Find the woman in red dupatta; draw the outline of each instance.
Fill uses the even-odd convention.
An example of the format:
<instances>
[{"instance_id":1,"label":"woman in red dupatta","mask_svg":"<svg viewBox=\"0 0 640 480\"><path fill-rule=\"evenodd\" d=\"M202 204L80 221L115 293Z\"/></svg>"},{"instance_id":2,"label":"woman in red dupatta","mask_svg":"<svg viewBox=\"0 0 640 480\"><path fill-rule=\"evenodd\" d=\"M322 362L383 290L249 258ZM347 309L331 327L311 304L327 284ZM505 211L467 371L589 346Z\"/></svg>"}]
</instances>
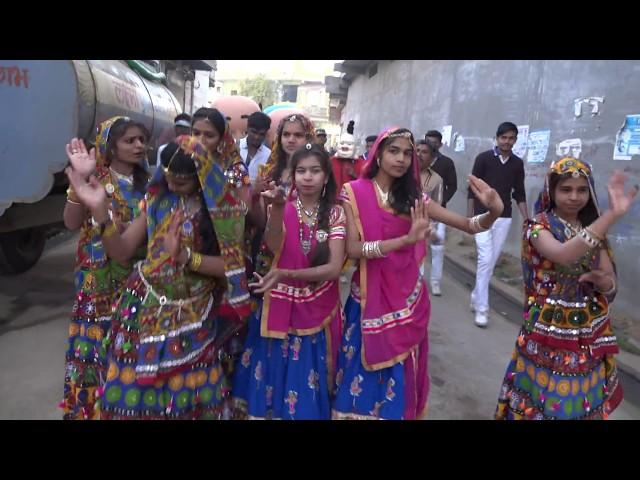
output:
<instances>
[{"instance_id":1,"label":"woman in red dupatta","mask_svg":"<svg viewBox=\"0 0 640 480\"><path fill-rule=\"evenodd\" d=\"M358 269L354 275L349 298L345 307L345 325L336 378L337 389L332 414L333 419L418 419L426 412L429 383L427 367L428 359L428 328L430 305L427 288L419 270L426 252L425 246L429 231L429 217L471 234L488 228L502 212L503 205L497 193L481 180L470 175L470 186L489 210L486 214L470 219L446 210L420 191L419 172L413 135L408 129L391 127L379 134L360 178L345 185L340 195L347 219L347 252L350 257L359 260Z\"/></svg>"}]
</instances>

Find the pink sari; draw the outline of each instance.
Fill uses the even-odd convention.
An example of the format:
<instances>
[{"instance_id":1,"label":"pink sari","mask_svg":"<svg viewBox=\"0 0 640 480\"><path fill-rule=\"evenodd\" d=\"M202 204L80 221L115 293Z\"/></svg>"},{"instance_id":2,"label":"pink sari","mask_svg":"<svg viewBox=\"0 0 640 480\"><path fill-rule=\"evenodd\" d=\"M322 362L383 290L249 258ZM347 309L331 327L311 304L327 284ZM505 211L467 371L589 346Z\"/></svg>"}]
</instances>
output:
<instances>
[{"instance_id":1,"label":"pink sari","mask_svg":"<svg viewBox=\"0 0 640 480\"><path fill-rule=\"evenodd\" d=\"M428 326L430 315L430 302L426 285L418 270L426 255L426 242L419 242L414 245L391 252L386 257L375 259L361 258L354 280L360 291L362 342L361 362L366 370L374 371L390 367L404 361L406 401L404 419L418 419L426 410L429 389L428 366ZM409 217L397 215L389 208L384 206L379 199L372 181L367 176L376 158L381 142L399 127L390 127L379 135L371 151L360 179L346 184L344 190L352 209L357 227L362 241L388 240L407 234L412 226ZM413 161L413 173L419 186L418 160L414 150ZM430 199L425 195L425 202Z\"/></svg>"},{"instance_id":2,"label":"pink sari","mask_svg":"<svg viewBox=\"0 0 640 480\"><path fill-rule=\"evenodd\" d=\"M329 374L333 376L337 360L342 328L342 316L338 281L325 281L313 286L306 281L287 278L265 294L261 320L261 337L284 339L287 334L302 336L310 335L325 330L327 342L327 359ZM294 202L290 201L285 205L284 218L284 238L282 246L275 256L273 265L278 268L291 269L310 268L310 261L301 249L299 237L299 224ZM312 238L312 252L316 243L316 239ZM305 225L305 235L309 233ZM334 383L332 378L329 384Z\"/></svg>"},{"instance_id":3,"label":"pink sari","mask_svg":"<svg viewBox=\"0 0 640 480\"><path fill-rule=\"evenodd\" d=\"M400 362L405 361L406 396L405 419L415 418L425 409L429 389L428 372L428 326L430 311L430 302L426 285L419 273L419 267L425 255L424 241L390 253L386 257L377 259L360 258L358 271L353 277L360 290L362 345L361 361L366 370L373 371L390 367ZM405 217L401 217L380 206L372 181L362 178L345 185L345 190L353 211L357 226L363 241L385 240L408 234L412 222ZM378 220L362 222L362 218Z\"/></svg>"}]
</instances>

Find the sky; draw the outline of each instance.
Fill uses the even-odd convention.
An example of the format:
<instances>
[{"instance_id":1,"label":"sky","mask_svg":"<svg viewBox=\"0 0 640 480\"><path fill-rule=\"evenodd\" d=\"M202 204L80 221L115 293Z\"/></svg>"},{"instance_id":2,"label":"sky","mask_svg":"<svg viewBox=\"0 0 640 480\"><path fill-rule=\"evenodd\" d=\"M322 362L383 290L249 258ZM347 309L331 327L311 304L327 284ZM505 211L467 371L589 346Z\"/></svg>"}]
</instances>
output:
<instances>
[{"instance_id":1,"label":"sky","mask_svg":"<svg viewBox=\"0 0 640 480\"><path fill-rule=\"evenodd\" d=\"M217 64L216 79L222 80L227 79L240 79L253 77L259 73L263 73L269 77L289 78L298 77L302 74L304 80L316 80L323 81L325 76L330 76L334 75L334 64L342 61L340 60L217 60Z\"/></svg>"}]
</instances>

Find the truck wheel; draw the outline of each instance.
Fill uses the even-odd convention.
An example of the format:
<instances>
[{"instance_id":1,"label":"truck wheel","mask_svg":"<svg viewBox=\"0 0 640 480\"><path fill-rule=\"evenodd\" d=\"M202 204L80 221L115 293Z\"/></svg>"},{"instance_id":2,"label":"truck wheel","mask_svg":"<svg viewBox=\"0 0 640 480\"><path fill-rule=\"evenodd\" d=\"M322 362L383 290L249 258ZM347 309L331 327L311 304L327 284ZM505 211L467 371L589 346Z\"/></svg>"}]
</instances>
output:
<instances>
[{"instance_id":1,"label":"truck wheel","mask_svg":"<svg viewBox=\"0 0 640 480\"><path fill-rule=\"evenodd\" d=\"M34 266L42 254L45 245L46 239L45 231L37 228L32 228L6 233L0 234L0 273L8 274L12 274L24 272Z\"/></svg>"}]
</instances>

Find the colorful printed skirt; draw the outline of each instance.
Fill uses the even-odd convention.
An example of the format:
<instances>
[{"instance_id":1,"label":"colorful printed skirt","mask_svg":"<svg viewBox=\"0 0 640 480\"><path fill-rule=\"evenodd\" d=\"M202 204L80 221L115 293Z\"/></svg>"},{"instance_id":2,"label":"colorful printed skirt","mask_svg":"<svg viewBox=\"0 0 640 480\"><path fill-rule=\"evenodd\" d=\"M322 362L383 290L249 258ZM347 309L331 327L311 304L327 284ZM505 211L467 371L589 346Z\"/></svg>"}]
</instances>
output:
<instances>
[{"instance_id":1,"label":"colorful printed skirt","mask_svg":"<svg viewBox=\"0 0 640 480\"><path fill-rule=\"evenodd\" d=\"M618 378L615 357L610 354L595 358L591 356L588 349L578 353L568 350L543 345L525 336L525 332L521 331L501 388L495 418L499 420L559 420L604 419L619 405L622 399L622 388Z\"/></svg>"},{"instance_id":2,"label":"colorful printed skirt","mask_svg":"<svg viewBox=\"0 0 640 480\"><path fill-rule=\"evenodd\" d=\"M100 415L96 402L99 391L106 378L107 366L106 350L101 344L111 325L111 302L131 270L112 262L112 264L90 270L82 268L75 273L76 298L74 302L69 330L68 349L66 353L64 389L64 399L59 405L63 410L63 419L98 419Z\"/></svg>"},{"instance_id":3,"label":"colorful printed skirt","mask_svg":"<svg viewBox=\"0 0 640 480\"><path fill-rule=\"evenodd\" d=\"M318 333L306 336L289 335L284 339L263 338L260 334L261 305L256 314L251 318L243 353L236 365L233 380L233 393L235 418L301 420L330 420L330 387L333 383L328 362L327 340L328 328Z\"/></svg>"},{"instance_id":4,"label":"colorful printed skirt","mask_svg":"<svg viewBox=\"0 0 640 480\"><path fill-rule=\"evenodd\" d=\"M142 351L139 339L139 319L142 300L147 292L137 271L129 279L120 299L107 339L114 342L109 348L108 355L109 364L101 404L101 418L109 420L130 419L150 420L171 419L185 420L190 419L219 419L230 418L231 412L229 399L230 387L225 369L226 357L225 346L214 348L215 342L207 343L192 360L157 376L156 381L140 381L135 369L139 362L137 352ZM179 337L167 336L154 345L160 352L161 359L169 356L176 347L176 340L181 344L181 348L190 348L194 351L207 342L211 334L206 335L207 339L200 338L201 333L216 332L218 320L216 308L212 308L200 329L187 332Z\"/></svg>"},{"instance_id":5,"label":"colorful printed skirt","mask_svg":"<svg viewBox=\"0 0 640 480\"><path fill-rule=\"evenodd\" d=\"M130 419L151 420L174 419L182 420L197 419L201 420L230 418L230 412L226 400L230 389L223 368L216 352L211 348L208 356L186 369L167 378L158 380L152 385L140 385L136 383L134 365L126 364L110 359L100 418L108 420Z\"/></svg>"},{"instance_id":6,"label":"colorful printed skirt","mask_svg":"<svg viewBox=\"0 0 640 480\"><path fill-rule=\"evenodd\" d=\"M428 389L428 378L421 382L415 382L416 358L413 354L405 360L390 367L374 371L366 371L361 360L361 347L362 343L360 322L361 318L361 304L351 295L345 306L346 322L338 362L338 370L336 376L336 385L337 389L332 410L332 419L364 420L377 419L398 420L420 418L426 411L416 412L411 409L416 403L409 400L416 397L416 385L420 384L424 388ZM426 355L421 358L426 362Z\"/></svg>"}]
</instances>

